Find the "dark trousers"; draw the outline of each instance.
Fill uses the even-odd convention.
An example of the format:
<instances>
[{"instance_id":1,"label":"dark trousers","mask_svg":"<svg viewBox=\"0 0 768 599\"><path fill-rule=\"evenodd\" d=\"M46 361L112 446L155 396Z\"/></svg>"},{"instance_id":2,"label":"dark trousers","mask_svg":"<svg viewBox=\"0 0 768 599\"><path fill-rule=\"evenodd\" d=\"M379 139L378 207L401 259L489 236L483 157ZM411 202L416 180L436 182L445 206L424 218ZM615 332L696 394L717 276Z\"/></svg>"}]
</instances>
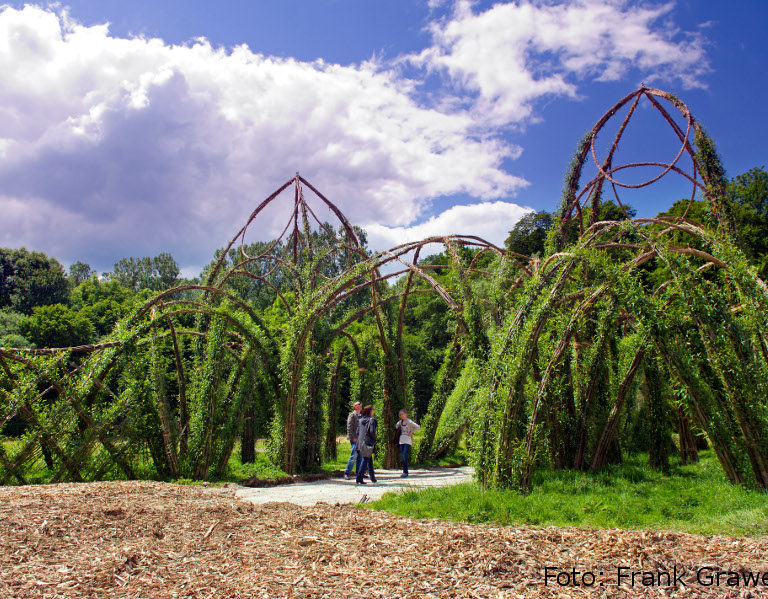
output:
<instances>
[{"instance_id":1,"label":"dark trousers","mask_svg":"<svg viewBox=\"0 0 768 599\"><path fill-rule=\"evenodd\" d=\"M403 473L407 475L408 473L408 459L411 448L411 444L400 444L400 449L403 468Z\"/></svg>"},{"instance_id":2,"label":"dark trousers","mask_svg":"<svg viewBox=\"0 0 768 599\"><path fill-rule=\"evenodd\" d=\"M363 476L367 468L369 472L369 477L372 482L376 482L373 465L373 457L361 457L361 463L358 468L356 478L356 482L360 483L363 482Z\"/></svg>"}]
</instances>

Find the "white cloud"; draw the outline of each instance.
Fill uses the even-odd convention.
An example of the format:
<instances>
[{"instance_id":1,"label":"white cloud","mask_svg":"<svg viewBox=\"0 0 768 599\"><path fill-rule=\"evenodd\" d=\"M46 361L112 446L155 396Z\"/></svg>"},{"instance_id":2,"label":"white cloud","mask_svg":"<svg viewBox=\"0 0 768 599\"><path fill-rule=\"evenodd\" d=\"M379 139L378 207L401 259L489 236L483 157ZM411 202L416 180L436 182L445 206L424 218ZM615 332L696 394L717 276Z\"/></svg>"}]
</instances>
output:
<instances>
[{"instance_id":1,"label":"white cloud","mask_svg":"<svg viewBox=\"0 0 768 599\"><path fill-rule=\"evenodd\" d=\"M532 118L535 99L548 94L575 95L579 78L617 78L632 66L657 75L675 67L686 84L696 85L706 64L699 38L685 37L662 24L669 7L645 9L610 1L585 0L560 6L540 3L498 5L476 14L468 2L459 2L451 16L433 24L434 45L408 60L449 75L456 83L455 94L437 98L400 72L400 61L342 65L263 56L244 46L229 49L215 48L203 39L184 45L170 45L159 39L113 37L107 25L82 26L65 13L28 5L20 10L0 6L0 245L25 245L53 253L66 262L83 259L104 270L120 257L171 251L183 267L202 264L236 231L255 204L298 170L335 202L354 223L369 223L371 238L399 240L401 236L474 231L500 242L521 208L505 201L527 183L507 170L506 160L515 159L522 149L500 136L494 126ZM455 208L418 226L434 198L462 194L484 202ZM266 218L259 232L264 238L279 231L276 221Z\"/></svg>"},{"instance_id":2,"label":"white cloud","mask_svg":"<svg viewBox=\"0 0 768 599\"><path fill-rule=\"evenodd\" d=\"M687 87L701 86L703 76L709 69L700 35L682 33L670 25L667 19L674 3L646 5L620 0L577 0L560 3L524 0L494 5L491 9L476 13L470 0L458 0L450 16L430 25L434 44L408 59L415 64L448 74L462 91L468 92L476 118L498 124L519 123L534 117L534 101L543 96L577 96L577 81L588 77L599 80L618 80L631 72L649 82L658 79L677 80Z\"/></svg>"},{"instance_id":3,"label":"white cloud","mask_svg":"<svg viewBox=\"0 0 768 599\"><path fill-rule=\"evenodd\" d=\"M442 5L446 4L447 0L427 0L427 5L430 10L434 10L441 7Z\"/></svg>"},{"instance_id":4,"label":"white cloud","mask_svg":"<svg viewBox=\"0 0 768 599\"><path fill-rule=\"evenodd\" d=\"M169 45L158 39L112 37L106 26L87 27L71 23L67 16L27 5L22 11L5 7L0 13L0 140L4 159L0 166L0 208L5 214L1 242L56 250L64 260L89 259L109 265L114 256L172 250L182 263L201 263L232 234L257 202L298 170L336 202L354 223L370 219L395 225L411 223L421 215L429 198L460 192L481 198L495 198L513 193L525 181L502 170L501 161L516 154L516 147L481 134L466 112L442 112L419 104L412 96L412 82L373 62L349 66L266 57L241 46L227 52L200 40L190 45ZM262 232L274 235L275 225Z\"/></svg>"},{"instance_id":5,"label":"white cloud","mask_svg":"<svg viewBox=\"0 0 768 599\"><path fill-rule=\"evenodd\" d=\"M369 245L373 250L381 251L401 244L434 236L467 234L477 236L502 247L509 232L520 219L528 213L532 212L531 208L521 206L510 202L496 201L454 206L422 223L408 227L390 227L375 223L371 223L364 227L368 234Z\"/></svg>"}]
</instances>

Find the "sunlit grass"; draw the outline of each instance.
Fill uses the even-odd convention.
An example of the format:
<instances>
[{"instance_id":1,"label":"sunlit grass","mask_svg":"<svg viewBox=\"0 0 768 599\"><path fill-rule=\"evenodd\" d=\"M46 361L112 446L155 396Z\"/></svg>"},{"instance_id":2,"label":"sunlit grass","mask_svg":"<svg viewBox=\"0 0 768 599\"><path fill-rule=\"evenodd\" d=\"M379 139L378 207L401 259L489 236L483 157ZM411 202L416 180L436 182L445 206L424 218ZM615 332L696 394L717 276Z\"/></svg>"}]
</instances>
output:
<instances>
[{"instance_id":1,"label":"sunlit grass","mask_svg":"<svg viewBox=\"0 0 768 599\"><path fill-rule=\"evenodd\" d=\"M624 464L611 467L595 475L576 471L537 472L533 493L525 497L513 491L482 491L474 484L463 484L450 487L387 494L370 507L413 518L437 518L480 523L546 526L550 525L669 530L694 533L753 536L768 535L768 493L732 485L727 482L714 455L709 451L701 453L701 463L687 466L674 465L668 475L649 469L646 456L631 457Z\"/></svg>"}]
</instances>

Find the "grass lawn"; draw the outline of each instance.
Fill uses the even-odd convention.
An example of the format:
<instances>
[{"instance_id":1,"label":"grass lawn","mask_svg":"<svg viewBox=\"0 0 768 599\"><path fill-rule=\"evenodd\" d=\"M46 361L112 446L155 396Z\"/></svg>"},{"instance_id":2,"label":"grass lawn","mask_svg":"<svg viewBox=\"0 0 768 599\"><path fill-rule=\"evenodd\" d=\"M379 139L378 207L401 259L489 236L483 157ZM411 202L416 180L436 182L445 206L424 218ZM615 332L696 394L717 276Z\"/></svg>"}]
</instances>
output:
<instances>
[{"instance_id":1,"label":"grass lawn","mask_svg":"<svg viewBox=\"0 0 768 599\"><path fill-rule=\"evenodd\" d=\"M527 497L511 491L481 491L475 484L463 484L450 487L387 494L368 507L414 518L436 518L477 523L491 523L505 525L551 525L668 530L691 533L748 536L768 535L768 494L732 485L727 482L712 451L700 452L700 464L684 466L674 463L669 475L649 469L646 455L632 456L622 464L593 475L575 471L537 472L533 492Z\"/></svg>"}]
</instances>

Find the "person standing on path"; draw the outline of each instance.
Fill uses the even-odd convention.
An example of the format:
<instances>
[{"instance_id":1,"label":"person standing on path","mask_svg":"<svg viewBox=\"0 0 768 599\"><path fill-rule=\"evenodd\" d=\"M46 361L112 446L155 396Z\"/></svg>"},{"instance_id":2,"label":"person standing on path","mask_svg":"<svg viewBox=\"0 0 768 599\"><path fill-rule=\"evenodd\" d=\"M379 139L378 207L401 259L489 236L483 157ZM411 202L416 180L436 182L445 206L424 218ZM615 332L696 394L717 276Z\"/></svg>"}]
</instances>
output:
<instances>
[{"instance_id":1,"label":"person standing on path","mask_svg":"<svg viewBox=\"0 0 768 599\"><path fill-rule=\"evenodd\" d=\"M400 420L396 423L396 431L398 432L403 471L400 477L405 478L409 476L408 465L408 459L412 444L414 433L420 429L419 425L408 418L407 411L403 408L399 413Z\"/></svg>"},{"instance_id":2,"label":"person standing on path","mask_svg":"<svg viewBox=\"0 0 768 599\"><path fill-rule=\"evenodd\" d=\"M353 403L353 409L348 416L347 421L347 436L351 446L351 454L344 473L344 479L349 480L352 473L351 469L354 462L355 466L355 476L360 471L361 461L360 455L357 451L359 416L362 409L362 405L360 401Z\"/></svg>"},{"instance_id":3,"label":"person standing on path","mask_svg":"<svg viewBox=\"0 0 768 599\"><path fill-rule=\"evenodd\" d=\"M373 407L369 405L363 408L359 420L357 450L361 458L361 466L357 469L356 484L366 484L362 477L367 467L368 469L371 482L376 484L376 479L373 467L373 456L376 446L376 437L377 421L373 416Z\"/></svg>"}]
</instances>

